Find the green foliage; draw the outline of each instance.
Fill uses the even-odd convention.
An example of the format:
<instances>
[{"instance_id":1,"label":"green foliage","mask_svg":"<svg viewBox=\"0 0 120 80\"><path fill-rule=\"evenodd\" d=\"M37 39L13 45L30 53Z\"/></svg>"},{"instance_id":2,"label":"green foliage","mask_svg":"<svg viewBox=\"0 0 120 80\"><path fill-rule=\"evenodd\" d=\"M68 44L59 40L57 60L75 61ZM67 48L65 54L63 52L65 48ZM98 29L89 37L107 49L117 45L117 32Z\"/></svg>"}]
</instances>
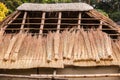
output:
<instances>
[{"instance_id":1,"label":"green foliage","mask_svg":"<svg viewBox=\"0 0 120 80\"><path fill-rule=\"evenodd\" d=\"M0 2L0 21L1 21L5 18L7 13L8 13L8 9L7 8L4 4Z\"/></svg>"},{"instance_id":2,"label":"green foliage","mask_svg":"<svg viewBox=\"0 0 120 80\"><path fill-rule=\"evenodd\" d=\"M104 11L100 9L95 9L104 15L108 17L109 17L107 13Z\"/></svg>"},{"instance_id":3,"label":"green foliage","mask_svg":"<svg viewBox=\"0 0 120 80\"><path fill-rule=\"evenodd\" d=\"M120 1L118 0L102 0L104 1L100 1L97 5L96 3L96 8L99 9L101 9L108 13L117 12L115 11L120 11Z\"/></svg>"},{"instance_id":4,"label":"green foliage","mask_svg":"<svg viewBox=\"0 0 120 80\"><path fill-rule=\"evenodd\" d=\"M112 19L117 22L118 21L120 21L120 11L119 11L117 12L116 12L109 14L111 19Z\"/></svg>"},{"instance_id":5,"label":"green foliage","mask_svg":"<svg viewBox=\"0 0 120 80\"><path fill-rule=\"evenodd\" d=\"M10 10L11 8L11 11L15 11L16 7L17 7L23 3L19 0L6 0L6 4L7 2L6 6L7 5Z\"/></svg>"}]
</instances>

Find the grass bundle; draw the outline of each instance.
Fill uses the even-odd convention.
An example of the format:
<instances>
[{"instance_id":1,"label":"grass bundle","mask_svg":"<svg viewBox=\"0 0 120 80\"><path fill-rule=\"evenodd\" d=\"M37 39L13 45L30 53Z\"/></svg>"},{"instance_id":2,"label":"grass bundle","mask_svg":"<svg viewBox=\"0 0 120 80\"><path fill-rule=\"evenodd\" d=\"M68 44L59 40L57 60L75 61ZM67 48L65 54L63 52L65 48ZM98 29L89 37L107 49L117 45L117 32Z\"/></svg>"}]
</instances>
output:
<instances>
[{"instance_id":1,"label":"grass bundle","mask_svg":"<svg viewBox=\"0 0 120 80\"><path fill-rule=\"evenodd\" d=\"M14 46L18 37L18 35L14 35L10 41L8 48L4 57L5 62L6 61L9 60L9 57Z\"/></svg>"},{"instance_id":2,"label":"grass bundle","mask_svg":"<svg viewBox=\"0 0 120 80\"><path fill-rule=\"evenodd\" d=\"M68 46L68 37L69 33L68 30L64 30L66 31L63 31L62 36L63 34L63 58L66 59L67 58L68 48L69 44Z\"/></svg>"},{"instance_id":3,"label":"grass bundle","mask_svg":"<svg viewBox=\"0 0 120 80\"><path fill-rule=\"evenodd\" d=\"M16 44L16 46L13 53L12 52L12 56L11 60L13 61L17 60L18 54L23 41L27 34L28 33L19 33L18 36Z\"/></svg>"},{"instance_id":4,"label":"grass bundle","mask_svg":"<svg viewBox=\"0 0 120 80\"><path fill-rule=\"evenodd\" d=\"M54 48L55 60L58 60L59 58L59 53L60 41L60 33L56 32L55 31L54 38Z\"/></svg>"},{"instance_id":5,"label":"grass bundle","mask_svg":"<svg viewBox=\"0 0 120 80\"><path fill-rule=\"evenodd\" d=\"M52 61L53 53L53 40L54 34L51 32L49 32L47 36L47 49L46 47L47 53L47 61L50 62Z\"/></svg>"},{"instance_id":6,"label":"grass bundle","mask_svg":"<svg viewBox=\"0 0 120 80\"><path fill-rule=\"evenodd\" d=\"M71 59L72 57L72 52L74 47L75 39L75 31L76 30L72 29L69 31L68 40L68 52L67 59Z\"/></svg>"}]
</instances>

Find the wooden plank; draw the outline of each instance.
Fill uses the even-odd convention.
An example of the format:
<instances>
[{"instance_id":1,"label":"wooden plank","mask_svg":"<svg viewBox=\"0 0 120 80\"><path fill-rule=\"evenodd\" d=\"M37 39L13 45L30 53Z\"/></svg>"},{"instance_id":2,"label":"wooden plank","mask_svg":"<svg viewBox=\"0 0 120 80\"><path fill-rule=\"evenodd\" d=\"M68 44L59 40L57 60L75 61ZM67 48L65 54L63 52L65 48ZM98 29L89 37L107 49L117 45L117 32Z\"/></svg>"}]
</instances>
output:
<instances>
[{"instance_id":1,"label":"wooden plank","mask_svg":"<svg viewBox=\"0 0 120 80\"><path fill-rule=\"evenodd\" d=\"M43 30L42 30L44 27L45 19L44 21L46 13L47 12L43 12L42 15L41 23L40 28L40 32L38 33L42 34L43 32Z\"/></svg>"}]
</instances>

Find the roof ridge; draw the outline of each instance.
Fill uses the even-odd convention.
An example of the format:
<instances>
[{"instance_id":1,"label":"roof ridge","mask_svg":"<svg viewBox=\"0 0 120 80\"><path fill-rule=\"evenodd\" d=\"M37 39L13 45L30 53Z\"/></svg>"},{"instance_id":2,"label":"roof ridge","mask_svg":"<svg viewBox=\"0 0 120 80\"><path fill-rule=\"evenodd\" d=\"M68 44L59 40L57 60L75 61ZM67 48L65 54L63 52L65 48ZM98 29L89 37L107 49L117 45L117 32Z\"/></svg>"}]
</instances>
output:
<instances>
[{"instance_id":1,"label":"roof ridge","mask_svg":"<svg viewBox=\"0 0 120 80\"><path fill-rule=\"evenodd\" d=\"M58 3L52 4L54 3L50 4L45 4L31 3L25 3L23 4L16 9L18 10L22 11L20 10L25 11L88 11L93 9L93 7L88 4L84 3Z\"/></svg>"}]
</instances>

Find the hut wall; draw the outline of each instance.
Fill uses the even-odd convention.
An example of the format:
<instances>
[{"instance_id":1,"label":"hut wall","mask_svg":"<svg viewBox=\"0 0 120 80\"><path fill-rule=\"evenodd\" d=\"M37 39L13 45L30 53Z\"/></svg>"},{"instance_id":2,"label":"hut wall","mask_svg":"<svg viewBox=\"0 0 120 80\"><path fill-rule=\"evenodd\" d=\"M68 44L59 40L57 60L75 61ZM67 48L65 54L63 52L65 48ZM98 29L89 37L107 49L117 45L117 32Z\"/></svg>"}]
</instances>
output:
<instances>
[{"instance_id":1,"label":"hut wall","mask_svg":"<svg viewBox=\"0 0 120 80\"><path fill-rule=\"evenodd\" d=\"M119 73L120 71L119 72L119 67L115 67L111 66L112 67L80 67L82 68L78 67L67 67L64 69L57 69L57 74L98 74L113 73ZM52 74L54 70L52 69L42 69L40 68L39 70L35 69L31 69L21 70L0 70L0 74L14 74L17 75L15 74L23 75L38 74L36 73L43 74ZM75 78L67 79L70 80L120 80L120 78L118 77L107 77L109 78L105 77L100 77L102 78L78 78L80 79ZM0 80L46 80L46 79L30 79L16 78L0 78ZM50 80L48 78L47 80Z\"/></svg>"}]
</instances>

